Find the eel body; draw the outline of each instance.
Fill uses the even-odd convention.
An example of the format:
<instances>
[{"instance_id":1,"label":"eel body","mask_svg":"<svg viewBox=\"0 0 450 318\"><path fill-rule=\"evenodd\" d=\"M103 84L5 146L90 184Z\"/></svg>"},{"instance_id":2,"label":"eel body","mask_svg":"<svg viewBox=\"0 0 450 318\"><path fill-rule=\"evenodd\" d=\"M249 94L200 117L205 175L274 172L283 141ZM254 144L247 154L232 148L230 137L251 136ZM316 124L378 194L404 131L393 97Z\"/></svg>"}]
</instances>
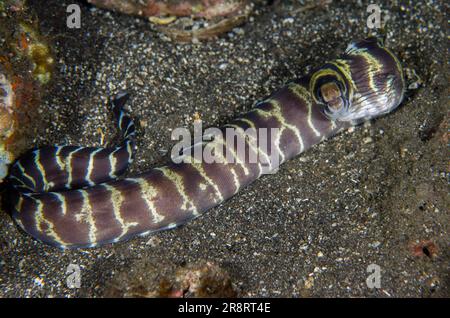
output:
<instances>
[{"instance_id":1,"label":"eel body","mask_svg":"<svg viewBox=\"0 0 450 318\"><path fill-rule=\"evenodd\" d=\"M22 157L12 166L8 180L10 185L5 205L19 226L36 239L45 243L63 248L92 247L107 243L121 241L136 236L173 228L197 217L210 208L216 206L265 173L275 170L280 164L344 129L392 111L401 103L405 90L405 83L400 62L390 50L377 38L369 38L349 45L341 57L327 63L309 75L293 81L257 104L255 108L221 128L222 133L232 129L237 137L243 137L245 149L244 155L238 154L237 144L229 143L218 134L208 142L193 145L191 150L221 150L222 156L228 155L236 160L207 162L195 160L190 152L181 154L182 162L170 162L164 166L155 168L131 178L118 178L130 162L135 130L133 122L122 109L127 96L119 95L113 103L119 126L124 136L124 142L116 148L103 148L64 146L53 146L37 149ZM266 131L265 138L247 131Z\"/></svg>"}]
</instances>

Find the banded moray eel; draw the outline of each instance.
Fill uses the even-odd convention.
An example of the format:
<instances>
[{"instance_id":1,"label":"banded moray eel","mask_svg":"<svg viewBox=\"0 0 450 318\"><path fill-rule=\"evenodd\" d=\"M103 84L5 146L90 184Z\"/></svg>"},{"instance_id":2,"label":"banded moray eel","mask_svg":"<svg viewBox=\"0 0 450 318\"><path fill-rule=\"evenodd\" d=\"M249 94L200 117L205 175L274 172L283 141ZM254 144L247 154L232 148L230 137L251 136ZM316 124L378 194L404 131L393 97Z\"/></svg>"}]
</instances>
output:
<instances>
[{"instance_id":1,"label":"banded moray eel","mask_svg":"<svg viewBox=\"0 0 450 318\"><path fill-rule=\"evenodd\" d=\"M171 162L165 166L152 169L133 178L117 179L130 161L135 129L132 120L121 110L127 96L121 94L113 103L119 126L126 140L117 148L102 148L63 146L46 147L36 150L21 158L13 165L9 177L10 189L6 206L19 226L39 241L63 248L92 247L111 242L123 241L131 237L173 228L197 217L210 208L216 206L262 175L262 161L238 160L236 146L227 144L220 138L201 144L202 148L219 145L237 158L234 163L218 162L209 163L194 161L177 163ZM350 44L341 58L329 62L307 76L291 82L257 105L254 109L238 118L224 128L235 128L237 134L242 133L247 129L274 128L279 130L269 130L270 138L253 140L245 138L246 151L257 153L269 164L269 169L275 169L271 158L278 158L280 163L294 157L316 144L349 127L390 112L401 103L405 90L405 83L400 62L388 48L377 38L370 38Z\"/></svg>"}]
</instances>

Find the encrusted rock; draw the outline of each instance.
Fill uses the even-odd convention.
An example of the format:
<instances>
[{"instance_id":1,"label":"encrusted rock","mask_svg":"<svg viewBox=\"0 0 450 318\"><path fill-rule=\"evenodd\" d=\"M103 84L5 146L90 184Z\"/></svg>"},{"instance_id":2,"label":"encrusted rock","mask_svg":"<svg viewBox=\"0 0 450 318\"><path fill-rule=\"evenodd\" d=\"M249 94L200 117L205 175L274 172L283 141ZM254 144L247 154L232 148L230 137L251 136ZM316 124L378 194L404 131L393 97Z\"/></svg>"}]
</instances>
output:
<instances>
[{"instance_id":1,"label":"encrusted rock","mask_svg":"<svg viewBox=\"0 0 450 318\"><path fill-rule=\"evenodd\" d=\"M18 156L30 147L31 140L39 121L39 114L37 110L45 84L50 81L54 62L50 48L38 31L37 22L22 0L8 0L0 2L0 128L0 183L7 174L9 164Z\"/></svg>"}]
</instances>

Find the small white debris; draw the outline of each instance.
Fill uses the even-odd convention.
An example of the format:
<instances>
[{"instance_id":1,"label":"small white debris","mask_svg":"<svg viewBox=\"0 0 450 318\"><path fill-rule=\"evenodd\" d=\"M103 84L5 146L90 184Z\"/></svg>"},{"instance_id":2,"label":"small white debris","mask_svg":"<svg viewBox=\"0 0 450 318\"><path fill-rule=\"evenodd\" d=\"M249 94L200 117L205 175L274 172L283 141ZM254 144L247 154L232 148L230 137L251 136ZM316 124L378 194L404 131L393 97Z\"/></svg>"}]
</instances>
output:
<instances>
[{"instance_id":1,"label":"small white debris","mask_svg":"<svg viewBox=\"0 0 450 318\"><path fill-rule=\"evenodd\" d=\"M307 278L304 285L306 289L309 289L313 287L314 285L314 277L311 276Z\"/></svg>"},{"instance_id":2,"label":"small white debris","mask_svg":"<svg viewBox=\"0 0 450 318\"><path fill-rule=\"evenodd\" d=\"M156 236L152 236L145 244L150 246L155 247L160 244L160 239Z\"/></svg>"},{"instance_id":3,"label":"small white debris","mask_svg":"<svg viewBox=\"0 0 450 318\"><path fill-rule=\"evenodd\" d=\"M40 277L36 277L34 280L34 284L40 287L42 287L46 284L45 283L44 279Z\"/></svg>"},{"instance_id":4,"label":"small white debris","mask_svg":"<svg viewBox=\"0 0 450 318\"><path fill-rule=\"evenodd\" d=\"M290 24L294 23L294 19L291 17L284 19L282 22L283 25Z\"/></svg>"},{"instance_id":5,"label":"small white debris","mask_svg":"<svg viewBox=\"0 0 450 318\"><path fill-rule=\"evenodd\" d=\"M234 28L233 31L236 35L244 35L245 33L244 29L242 28Z\"/></svg>"},{"instance_id":6,"label":"small white debris","mask_svg":"<svg viewBox=\"0 0 450 318\"><path fill-rule=\"evenodd\" d=\"M381 242L377 241L376 241L372 243L370 244L369 244L372 248L376 248L380 246L381 244Z\"/></svg>"}]
</instances>

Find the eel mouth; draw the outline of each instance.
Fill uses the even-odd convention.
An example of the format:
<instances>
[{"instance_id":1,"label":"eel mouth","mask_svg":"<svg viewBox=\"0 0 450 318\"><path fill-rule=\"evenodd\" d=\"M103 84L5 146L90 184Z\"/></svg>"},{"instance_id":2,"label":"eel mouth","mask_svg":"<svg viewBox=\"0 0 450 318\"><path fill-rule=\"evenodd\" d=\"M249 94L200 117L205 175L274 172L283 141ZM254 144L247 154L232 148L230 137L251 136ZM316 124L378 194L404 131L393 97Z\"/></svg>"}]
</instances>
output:
<instances>
[{"instance_id":1,"label":"eel mouth","mask_svg":"<svg viewBox=\"0 0 450 318\"><path fill-rule=\"evenodd\" d=\"M333 82L329 83L322 85L320 89L323 100L332 111L337 112L342 109L343 109L345 105L341 91L337 84Z\"/></svg>"}]
</instances>

